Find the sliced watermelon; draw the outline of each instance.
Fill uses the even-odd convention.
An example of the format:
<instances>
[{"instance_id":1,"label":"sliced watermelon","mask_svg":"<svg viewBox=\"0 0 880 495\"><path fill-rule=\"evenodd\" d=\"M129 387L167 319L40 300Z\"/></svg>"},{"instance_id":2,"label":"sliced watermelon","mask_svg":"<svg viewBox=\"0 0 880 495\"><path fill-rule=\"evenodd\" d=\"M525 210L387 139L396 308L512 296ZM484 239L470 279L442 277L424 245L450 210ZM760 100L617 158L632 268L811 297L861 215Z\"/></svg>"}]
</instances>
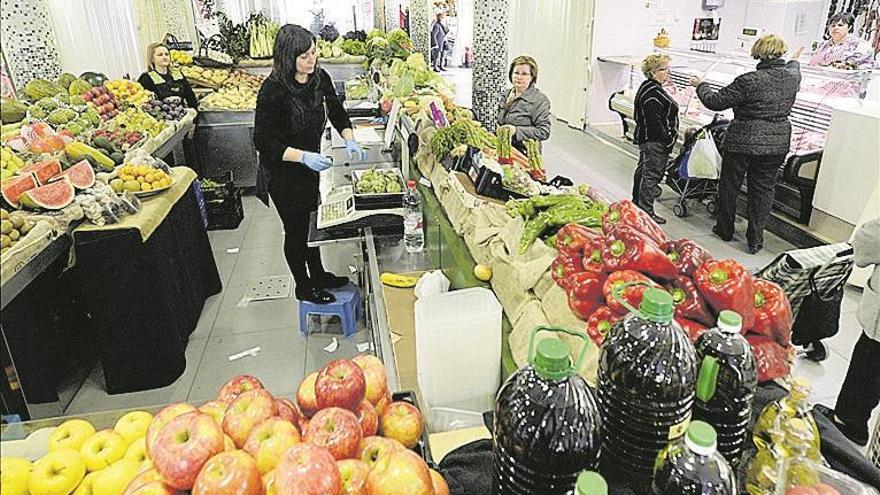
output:
<instances>
[{"instance_id":1,"label":"sliced watermelon","mask_svg":"<svg viewBox=\"0 0 880 495\"><path fill-rule=\"evenodd\" d=\"M0 182L0 190L2 190L2 197L9 205L15 208L19 208L20 204L19 199L22 193L37 187L38 183L31 173L27 175L9 178Z\"/></svg>"},{"instance_id":2,"label":"sliced watermelon","mask_svg":"<svg viewBox=\"0 0 880 495\"><path fill-rule=\"evenodd\" d=\"M84 159L68 168L68 169L61 173L61 177L68 177L75 188L81 190L89 188L93 186L96 178L94 170L88 161Z\"/></svg>"},{"instance_id":3,"label":"sliced watermelon","mask_svg":"<svg viewBox=\"0 0 880 495\"><path fill-rule=\"evenodd\" d=\"M35 163L20 169L18 173L21 174L33 173L35 176L39 184L44 185L48 183L53 178L61 174L62 170L61 163L57 159L53 159Z\"/></svg>"},{"instance_id":4,"label":"sliced watermelon","mask_svg":"<svg viewBox=\"0 0 880 495\"><path fill-rule=\"evenodd\" d=\"M24 192L18 198L21 206L33 209L39 209L58 210L67 206L73 201L75 194L75 189L69 177L64 177L49 184L31 189Z\"/></svg>"}]
</instances>

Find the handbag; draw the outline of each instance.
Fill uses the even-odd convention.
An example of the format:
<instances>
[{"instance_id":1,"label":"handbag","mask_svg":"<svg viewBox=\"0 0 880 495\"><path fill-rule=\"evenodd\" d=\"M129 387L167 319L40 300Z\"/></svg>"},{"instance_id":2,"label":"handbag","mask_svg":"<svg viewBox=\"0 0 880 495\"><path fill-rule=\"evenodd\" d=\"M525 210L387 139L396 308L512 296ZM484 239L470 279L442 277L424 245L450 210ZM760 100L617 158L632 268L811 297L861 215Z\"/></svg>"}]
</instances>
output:
<instances>
[{"instance_id":1,"label":"handbag","mask_svg":"<svg viewBox=\"0 0 880 495\"><path fill-rule=\"evenodd\" d=\"M837 243L818 247L786 251L759 272L758 276L776 283L785 291L790 303L794 320L792 331L792 342L798 346L835 335L839 328L840 307L843 296L844 286L852 272L854 261L853 249L849 243Z\"/></svg>"}]
</instances>

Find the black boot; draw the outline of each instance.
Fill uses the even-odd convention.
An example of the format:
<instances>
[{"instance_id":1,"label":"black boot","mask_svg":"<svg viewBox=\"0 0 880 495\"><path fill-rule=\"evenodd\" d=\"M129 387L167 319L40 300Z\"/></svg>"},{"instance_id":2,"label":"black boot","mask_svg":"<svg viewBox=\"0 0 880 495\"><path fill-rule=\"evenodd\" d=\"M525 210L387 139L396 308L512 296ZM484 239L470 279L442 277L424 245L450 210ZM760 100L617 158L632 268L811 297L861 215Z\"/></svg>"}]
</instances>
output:
<instances>
[{"instance_id":1,"label":"black boot","mask_svg":"<svg viewBox=\"0 0 880 495\"><path fill-rule=\"evenodd\" d=\"M316 286L325 289L338 289L346 286L351 281L346 277L337 276L329 272L325 272L311 278L312 283Z\"/></svg>"},{"instance_id":2,"label":"black boot","mask_svg":"<svg viewBox=\"0 0 880 495\"><path fill-rule=\"evenodd\" d=\"M316 285L309 284L302 287L297 286L295 290L295 295L298 300L305 301L317 304L328 304L336 301L335 296L322 288Z\"/></svg>"}]
</instances>

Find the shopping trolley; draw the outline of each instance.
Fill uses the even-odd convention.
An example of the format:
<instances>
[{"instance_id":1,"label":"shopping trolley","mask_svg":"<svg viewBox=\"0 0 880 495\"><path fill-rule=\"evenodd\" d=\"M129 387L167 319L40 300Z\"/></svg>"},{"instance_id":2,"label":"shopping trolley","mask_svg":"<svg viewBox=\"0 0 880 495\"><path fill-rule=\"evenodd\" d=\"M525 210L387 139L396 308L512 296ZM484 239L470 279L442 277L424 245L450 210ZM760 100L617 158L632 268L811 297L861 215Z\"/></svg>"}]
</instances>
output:
<instances>
[{"instance_id":1,"label":"shopping trolley","mask_svg":"<svg viewBox=\"0 0 880 495\"><path fill-rule=\"evenodd\" d=\"M705 202L706 207L710 214L714 215L717 210L716 198L718 190L718 181L713 179L693 178L683 177L680 172L681 166L687 159L697 141L697 137L702 130L709 131L719 149L730 120L716 118L713 122L701 128L695 128L687 131L679 154L669 162L665 172L665 182L679 197L678 201L673 207L673 213L679 218L688 216L688 207L693 202Z\"/></svg>"}]
</instances>

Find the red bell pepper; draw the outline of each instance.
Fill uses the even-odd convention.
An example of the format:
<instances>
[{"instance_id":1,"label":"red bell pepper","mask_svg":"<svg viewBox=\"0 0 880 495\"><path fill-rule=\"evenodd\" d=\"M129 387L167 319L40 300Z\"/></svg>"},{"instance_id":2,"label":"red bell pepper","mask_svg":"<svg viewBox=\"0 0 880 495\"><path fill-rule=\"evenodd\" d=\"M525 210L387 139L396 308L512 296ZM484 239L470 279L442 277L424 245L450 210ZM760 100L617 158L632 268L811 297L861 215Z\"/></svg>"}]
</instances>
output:
<instances>
[{"instance_id":1,"label":"red bell pepper","mask_svg":"<svg viewBox=\"0 0 880 495\"><path fill-rule=\"evenodd\" d=\"M551 264L551 275L553 279L558 285L564 289L568 290L567 279L572 274L584 271L582 262L579 255L573 256L569 256L561 252Z\"/></svg>"},{"instance_id":2,"label":"red bell pepper","mask_svg":"<svg viewBox=\"0 0 880 495\"><path fill-rule=\"evenodd\" d=\"M588 242L583 248L583 253L582 264L585 271L589 271L601 273L606 273L608 270L602 258L602 247L604 244L604 238L598 238Z\"/></svg>"},{"instance_id":3,"label":"red bell pepper","mask_svg":"<svg viewBox=\"0 0 880 495\"><path fill-rule=\"evenodd\" d=\"M677 240L670 240L663 244L662 248L667 253L667 257L678 267L681 274L692 277L694 272L704 263L712 259L709 253L695 242L688 239L679 239Z\"/></svg>"},{"instance_id":4,"label":"red bell pepper","mask_svg":"<svg viewBox=\"0 0 880 495\"><path fill-rule=\"evenodd\" d=\"M688 336L691 342L695 343L700 336L708 330L708 327L698 322L685 318L677 317L676 315L675 320Z\"/></svg>"},{"instance_id":5,"label":"red bell pepper","mask_svg":"<svg viewBox=\"0 0 880 495\"><path fill-rule=\"evenodd\" d=\"M579 318L586 321L590 316L603 302L603 284L605 280L604 274L593 272L579 272L568 277L565 282L568 286L567 292L568 296L568 304L573 313Z\"/></svg>"},{"instance_id":6,"label":"red bell pepper","mask_svg":"<svg viewBox=\"0 0 880 495\"><path fill-rule=\"evenodd\" d=\"M602 234L591 228L575 223L571 223L562 227L556 234L556 247L558 252L571 256L579 256L583 254L585 246L590 242L594 240L600 240L603 238Z\"/></svg>"},{"instance_id":7,"label":"red bell pepper","mask_svg":"<svg viewBox=\"0 0 880 495\"><path fill-rule=\"evenodd\" d=\"M610 271L631 270L638 271L657 278L670 279L676 277L679 273L678 267L668 258L663 250L644 234L630 226L621 224L606 233L605 242L602 249L602 259Z\"/></svg>"},{"instance_id":8,"label":"red bell pepper","mask_svg":"<svg viewBox=\"0 0 880 495\"><path fill-rule=\"evenodd\" d=\"M601 305L587 320L587 335L595 342L598 347L601 347L605 339L608 335L613 324L617 322L621 317L613 313L607 305Z\"/></svg>"},{"instance_id":9,"label":"red bell pepper","mask_svg":"<svg viewBox=\"0 0 880 495\"><path fill-rule=\"evenodd\" d=\"M611 204L603 217L603 228L604 232L608 233L615 227L619 225L627 225L634 228L648 236L653 242L659 246L663 244L667 241L666 235L647 213L629 200L622 200Z\"/></svg>"},{"instance_id":10,"label":"red bell pepper","mask_svg":"<svg viewBox=\"0 0 880 495\"><path fill-rule=\"evenodd\" d=\"M741 315L743 322L743 333L752 328L754 321L754 283L752 275L740 264L733 260L713 260L705 263L697 269L694 275L694 281L700 293L716 313L726 309L735 311Z\"/></svg>"},{"instance_id":11,"label":"red bell pepper","mask_svg":"<svg viewBox=\"0 0 880 495\"><path fill-rule=\"evenodd\" d=\"M754 308L755 320L750 333L766 336L772 338L781 346L786 347L790 346L793 320L792 311L787 297L783 289L778 285L770 281L758 278L754 280L755 291L754 302Z\"/></svg>"},{"instance_id":12,"label":"red bell pepper","mask_svg":"<svg viewBox=\"0 0 880 495\"><path fill-rule=\"evenodd\" d=\"M793 356L793 347L785 348L769 337L754 334L745 336L752 348L755 358L758 377L758 382L761 383L786 376L790 373L790 366Z\"/></svg>"},{"instance_id":13,"label":"red bell pepper","mask_svg":"<svg viewBox=\"0 0 880 495\"><path fill-rule=\"evenodd\" d=\"M634 308L638 308L640 304L645 291L651 287L658 287L658 285L644 275L638 272L630 270L622 270L610 274L605 281L602 289L605 299L605 301L609 308L614 314L622 316L627 314L631 311L617 301L611 291L617 290L626 283L633 282L642 282L642 284L629 286L623 290L622 298Z\"/></svg>"},{"instance_id":14,"label":"red bell pepper","mask_svg":"<svg viewBox=\"0 0 880 495\"><path fill-rule=\"evenodd\" d=\"M693 281L688 276L679 276L672 280L669 285L668 290L672 296L675 307L675 317L692 320L708 326L714 325L716 319L711 313Z\"/></svg>"}]
</instances>

